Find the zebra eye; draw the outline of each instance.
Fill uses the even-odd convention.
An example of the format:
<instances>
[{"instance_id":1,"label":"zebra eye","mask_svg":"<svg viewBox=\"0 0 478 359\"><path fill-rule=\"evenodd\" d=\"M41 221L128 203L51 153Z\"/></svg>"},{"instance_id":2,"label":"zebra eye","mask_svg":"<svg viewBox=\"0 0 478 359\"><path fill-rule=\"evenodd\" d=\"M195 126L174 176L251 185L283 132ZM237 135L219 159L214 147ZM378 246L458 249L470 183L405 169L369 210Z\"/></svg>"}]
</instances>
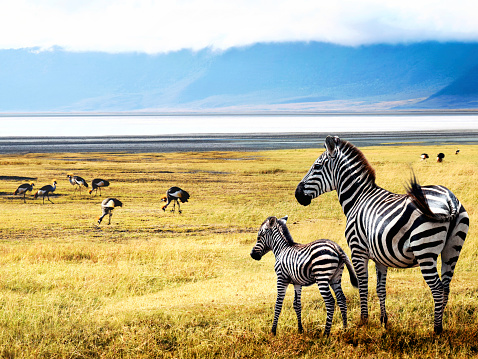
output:
<instances>
[{"instance_id":1,"label":"zebra eye","mask_svg":"<svg viewBox=\"0 0 478 359\"><path fill-rule=\"evenodd\" d=\"M313 167L315 170L319 170L322 169L323 165L320 163L316 164L315 163Z\"/></svg>"}]
</instances>

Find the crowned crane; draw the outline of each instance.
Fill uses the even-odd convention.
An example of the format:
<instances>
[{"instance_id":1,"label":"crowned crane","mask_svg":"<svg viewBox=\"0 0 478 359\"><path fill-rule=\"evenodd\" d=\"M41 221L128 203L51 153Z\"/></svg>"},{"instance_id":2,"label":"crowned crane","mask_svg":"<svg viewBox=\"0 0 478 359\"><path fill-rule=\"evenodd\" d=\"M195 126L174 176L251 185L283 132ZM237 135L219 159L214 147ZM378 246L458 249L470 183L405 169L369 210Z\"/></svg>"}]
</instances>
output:
<instances>
[{"instance_id":1,"label":"crowned crane","mask_svg":"<svg viewBox=\"0 0 478 359\"><path fill-rule=\"evenodd\" d=\"M437 156L437 162L442 162L445 156L443 153L438 153Z\"/></svg>"},{"instance_id":2,"label":"crowned crane","mask_svg":"<svg viewBox=\"0 0 478 359\"><path fill-rule=\"evenodd\" d=\"M30 191L30 193L33 189L34 184L33 182L31 183L26 183L21 185L15 190L14 195L19 195L23 194L24 198L24 203L26 203L26 198L25 200L26 192Z\"/></svg>"},{"instance_id":3,"label":"crowned crane","mask_svg":"<svg viewBox=\"0 0 478 359\"><path fill-rule=\"evenodd\" d=\"M49 194L55 191L56 189L56 185L57 183L55 179L52 184L53 185L46 185L42 187L35 193L34 197L35 199L39 196L42 196L43 198L43 205L44 203L44 197L47 196L48 201L52 202L49 197Z\"/></svg>"},{"instance_id":4,"label":"crowned crane","mask_svg":"<svg viewBox=\"0 0 478 359\"><path fill-rule=\"evenodd\" d=\"M429 157L430 156L426 153L422 153L421 156L421 160L424 161L424 160L426 161Z\"/></svg>"},{"instance_id":5,"label":"crowned crane","mask_svg":"<svg viewBox=\"0 0 478 359\"><path fill-rule=\"evenodd\" d=\"M173 200L173 208L170 212L174 212L176 203L178 204L178 212L181 213L183 212L180 209L180 205L179 201L183 202L181 203L187 202L190 197L190 195L184 190L178 187L172 187L167 190L166 195L161 198L161 201L168 202L162 206L162 210L164 211Z\"/></svg>"},{"instance_id":6,"label":"crowned crane","mask_svg":"<svg viewBox=\"0 0 478 359\"><path fill-rule=\"evenodd\" d=\"M122 207L123 205L121 201L115 198L108 198L104 200L103 200L101 204L102 210L102 214L103 215L98 218L98 226L102 221L103 219L108 213L109 217L108 225L110 225L111 221L112 213L113 209L117 207Z\"/></svg>"},{"instance_id":7,"label":"crowned crane","mask_svg":"<svg viewBox=\"0 0 478 359\"><path fill-rule=\"evenodd\" d=\"M91 190L89 190L89 194L91 195L93 191L95 191L95 195L97 195L98 187L100 190L100 197L101 195L101 188L109 186L109 181L97 178L92 181Z\"/></svg>"},{"instance_id":8,"label":"crowned crane","mask_svg":"<svg viewBox=\"0 0 478 359\"><path fill-rule=\"evenodd\" d=\"M86 181L86 180L79 176L75 176L68 174L67 177L72 185L75 186L75 192L76 194L76 189L78 188L81 195L81 186L88 188L88 184ZM78 187L76 187L77 185Z\"/></svg>"}]
</instances>

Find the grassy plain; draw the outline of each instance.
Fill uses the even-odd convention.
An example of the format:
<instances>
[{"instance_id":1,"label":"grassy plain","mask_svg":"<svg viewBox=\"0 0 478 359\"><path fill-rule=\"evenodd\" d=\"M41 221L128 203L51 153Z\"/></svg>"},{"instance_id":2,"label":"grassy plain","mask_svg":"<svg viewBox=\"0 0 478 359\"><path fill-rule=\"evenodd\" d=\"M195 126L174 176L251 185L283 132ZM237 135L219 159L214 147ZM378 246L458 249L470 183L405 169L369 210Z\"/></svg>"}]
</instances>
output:
<instances>
[{"instance_id":1,"label":"grassy plain","mask_svg":"<svg viewBox=\"0 0 478 359\"><path fill-rule=\"evenodd\" d=\"M402 194L412 168L422 184L444 184L455 193L468 211L471 221L470 231L455 272L444 320L444 333L438 337L432 333L433 305L431 294L418 269L390 270L387 288L390 329L380 327L374 273L370 283L370 322L360 328L358 291L352 288L346 274L342 280L349 310L349 328L343 331L337 309L330 338L322 337L325 320L325 307L316 286L305 288L303 294L304 334L297 334L295 313L292 308L293 290L289 287L276 337L270 335L276 292L272 253L257 262L249 257L260 224L269 215L289 215L288 226L295 241L304 243L320 238L329 238L337 242L350 254L344 236L345 218L334 193L323 195L308 207L299 206L294 197L295 188L322 149L252 152L219 152L156 154L42 154L2 155L0 162L0 356L7 358L25 357L84 358L315 358L320 357L381 358L478 357L478 248L476 235L477 221L478 146L461 146L461 155L455 156L455 146L389 146L362 148L376 171L378 185ZM17 177L34 178L36 189L56 179L59 183L51 204L27 195L27 203L12 194L18 185L28 181ZM67 173L79 175L90 181L98 176L110 180L111 186L103 190L103 197L75 194L66 177ZM160 198L173 184L186 189L191 195L190 201L182 205L183 214L162 212ZM101 214L100 203L108 195L123 200L124 207L115 209L111 225L96 226L96 218ZM438 164L432 160L438 151L446 154L445 163ZM429 152L431 159L427 162L419 162L421 152Z\"/></svg>"}]
</instances>

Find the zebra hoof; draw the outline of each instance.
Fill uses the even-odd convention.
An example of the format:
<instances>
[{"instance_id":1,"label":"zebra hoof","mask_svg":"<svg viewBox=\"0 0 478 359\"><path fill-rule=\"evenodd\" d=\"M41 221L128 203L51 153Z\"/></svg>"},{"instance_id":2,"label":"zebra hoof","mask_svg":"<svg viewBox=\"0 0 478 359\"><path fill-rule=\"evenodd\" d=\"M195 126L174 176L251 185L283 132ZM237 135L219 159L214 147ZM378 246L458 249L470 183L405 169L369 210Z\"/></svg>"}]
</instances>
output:
<instances>
[{"instance_id":1,"label":"zebra hoof","mask_svg":"<svg viewBox=\"0 0 478 359\"><path fill-rule=\"evenodd\" d=\"M362 326L367 324L368 322L368 316L361 315L360 321L359 325Z\"/></svg>"},{"instance_id":2,"label":"zebra hoof","mask_svg":"<svg viewBox=\"0 0 478 359\"><path fill-rule=\"evenodd\" d=\"M385 329L387 329L388 325L387 327L388 321L388 317L386 314L385 316L381 316L380 319L381 324L383 324Z\"/></svg>"},{"instance_id":3,"label":"zebra hoof","mask_svg":"<svg viewBox=\"0 0 478 359\"><path fill-rule=\"evenodd\" d=\"M437 335L441 334L443 331L443 327L441 326L437 327L436 325L434 328L434 333Z\"/></svg>"}]
</instances>

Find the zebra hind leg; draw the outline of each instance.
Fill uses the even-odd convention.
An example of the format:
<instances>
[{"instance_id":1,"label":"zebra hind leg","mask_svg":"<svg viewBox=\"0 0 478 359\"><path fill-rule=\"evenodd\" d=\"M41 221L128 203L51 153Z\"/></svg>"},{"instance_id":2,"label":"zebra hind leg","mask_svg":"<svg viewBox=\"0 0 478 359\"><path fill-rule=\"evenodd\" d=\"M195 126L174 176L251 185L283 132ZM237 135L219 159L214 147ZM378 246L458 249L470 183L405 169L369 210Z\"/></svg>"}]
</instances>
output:
<instances>
[{"instance_id":1,"label":"zebra hind leg","mask_svg":"<svg viewBox=\"0 0 478 359\"><path fill-rule=\"evenodd\" d=\"M332 324L335 307L335 300L330 290L329 286L329 282L321 280L322 281L317 281L317 284L322 297L323 297L325 303L327 315L325 328L324 333L325 336L329 336Z\"/></svg>"},{"instance_id":2,"label":"zebra hind leg","mask_svg":"<svg viewBox=\"0 0 478 359\"><path fill-rule=\"evenodd\" d=\"M343 292L340 281L338 282L331 283L331 286L335 294L338 306L341 312L343 324L343 328L346 329L347 327L347 307L346 298Z\"/></svg>"},{"instance_id":3,"label":"zebra hind leg","mask_svg":"<svg viewBox=\"0 0 478 359\"><path fill-rule=\"evenodd\" d=\"M386 285L387 267L381 264L377 263L376 264L377 284L376 289L380 304L380 320L381 324L384 324L385 329L387 328L388 316L387 316L385 303L386 299Z\"/></svg>"},{"instance_id":4,"label":"zebra hind leg","mask_svg":"<svg viewBox=\"0 0 478 359\"><path fill-rule=\"evenodd\" d=\"M294 285L294 289L295 293L293 305L295 311L297 316L298 324L298 329L299 333L303 333L303 328L301 318L301 294L302 286L300 285Z\"/></svg>"},{"instance_id":5,"label":"zebra hind leg","mask_svg":"<svg viewBox=\"0 0 478 359\"><path fill-rule=\"evenodd\" d=\"M442 322L443 314L444 294L444 290L442 282L439 277L437 269L437 262L436 258L427 257L419 261L421 271L424 278L431 290L434 301L434 332L439 335L443 330Z\"/></svg>"},{"instance_id":6,"label":"zebra hind leg","mask_svg":"<svg viewBox=\"0 0 478 359\"><path fill-rule=\"evenodd\" d=\"M441 260L442 264L441 271L441 278L443 285L444 296L443 307L443 312L447 304L450 290L450 285L454 272L455 267L457 262L469 228L469 217L463 206L461 206L458 215L452 224L453 226L444 248L441 254Z\"/></svg>"}]
</instances>

